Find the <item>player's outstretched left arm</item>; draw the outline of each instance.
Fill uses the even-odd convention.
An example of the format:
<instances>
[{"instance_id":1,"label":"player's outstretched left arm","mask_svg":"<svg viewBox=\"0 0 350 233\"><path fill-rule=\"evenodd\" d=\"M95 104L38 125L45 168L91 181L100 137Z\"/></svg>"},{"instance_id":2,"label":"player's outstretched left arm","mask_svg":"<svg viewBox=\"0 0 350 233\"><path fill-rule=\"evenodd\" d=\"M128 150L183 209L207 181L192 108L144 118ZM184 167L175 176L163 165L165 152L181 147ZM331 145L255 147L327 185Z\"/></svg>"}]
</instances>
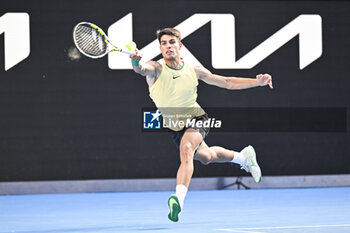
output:
<instances>
[{"instance_id":1,"label":"player's outstretched left arm","mask_svg":"<svg viewBox=\"0 0 350 233\"><path fill-rule=\"evenodd\" d=\"M231 77L227 77L219 75L213 74L208 70L201 66L196 66L194 67L198 78L199 79L207 83L208 84L232 90L246 89L249 88L261 86L265 86L269 85L270 88L273 88L271 75L267 74L260 74L256 75L256 78Z\"/></svg>"}]
</instances>

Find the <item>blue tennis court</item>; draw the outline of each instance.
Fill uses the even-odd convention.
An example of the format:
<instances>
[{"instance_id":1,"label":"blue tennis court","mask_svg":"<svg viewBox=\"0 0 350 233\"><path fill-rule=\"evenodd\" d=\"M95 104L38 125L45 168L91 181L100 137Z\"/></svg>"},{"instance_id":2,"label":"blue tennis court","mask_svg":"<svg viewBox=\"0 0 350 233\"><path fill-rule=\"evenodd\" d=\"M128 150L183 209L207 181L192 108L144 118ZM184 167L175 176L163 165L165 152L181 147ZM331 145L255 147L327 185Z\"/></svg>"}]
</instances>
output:
<instances>
[{"instance_id":1,"label":"blue tennis court","mask_svg":"<svg viewBox=\"0 0 350 233\"><path fill-rule=\"evenodd\" d=\"M65 194L33 195L18 195L0 196L0 233L16 232L25 233L60 233L94 232L98 233L121 232L180 232L184 233L203 232L282 233L331 233L350 232L350 187L339 187L337 188L278 189L227 190L203 191L190 191L187 196L183 212L178 223L170 222L167 218L167 200L171 192L126 192L104 193Z\"/></svg>"}]
</instances>

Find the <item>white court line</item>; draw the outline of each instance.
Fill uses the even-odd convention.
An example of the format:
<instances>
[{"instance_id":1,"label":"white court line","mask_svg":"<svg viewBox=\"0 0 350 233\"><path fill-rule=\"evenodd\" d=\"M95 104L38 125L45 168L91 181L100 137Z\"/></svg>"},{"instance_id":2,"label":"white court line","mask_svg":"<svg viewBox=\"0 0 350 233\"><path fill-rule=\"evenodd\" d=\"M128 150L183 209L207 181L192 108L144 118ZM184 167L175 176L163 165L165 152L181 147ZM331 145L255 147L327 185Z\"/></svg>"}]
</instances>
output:
<instances>
[{"instance_id":1,"label":"white court line","mask_svg":"<svg viewBox=\"0 0 350 233\"><path fill-rule=\"evenodd\" d=\"M226 231L240 233L265 233L263 232L251 231L243 230L229 229L215 229L221 231Z\"/></svg>"},{"instance_id":2,"label":"white court line","mask_svg":"<svg viewBox=\"0 0 350 233\"><path fill-rule=\"evenodd\" d=\"M302 226L285 226L267 227L263 227L245 228L237 228L217 229L215 230L222 231L236 232L249 233L263 233L265 232L251 231L254 230L260 230L279 229L294 229L313 228L320 228L339 227L350 227L350 224L340 224L338 225L320 225Z\"/></svg>"}]
</instances>

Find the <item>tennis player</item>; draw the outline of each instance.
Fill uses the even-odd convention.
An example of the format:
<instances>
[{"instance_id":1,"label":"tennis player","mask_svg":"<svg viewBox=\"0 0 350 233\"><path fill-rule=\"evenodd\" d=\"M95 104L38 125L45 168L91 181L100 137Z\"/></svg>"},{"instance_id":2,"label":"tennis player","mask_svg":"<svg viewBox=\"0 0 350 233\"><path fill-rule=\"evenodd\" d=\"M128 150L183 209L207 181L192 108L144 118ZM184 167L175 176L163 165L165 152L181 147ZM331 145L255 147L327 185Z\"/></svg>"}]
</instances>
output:
<instances>
[{"instance_id":1,"label":"tennis player","mask_svg":"<svg viewBox=\"0 0 350 233\"><path fill-rule=\"evenodd\" d=\"M142 54L136 49L130 56L134 71L139 74L146 77L149 88L150 96L161 113L164 120L179 150L181 164L178 169L177 178L176 193L170 196L168 200L169 210L168 218L172 221L177 222L181 211L183 209L184 201L194 170L194 166L193 159L198 160L204 164L227 162L238 163L245 171L250 172L256 183L260 182L262 177L260 168L257 162L255 152L253 146L248 146L239 152L231 150L218 146L213 146L209 147L204 140L209 131L209 127L204 127L204 122L210 120L205 112L196 101L198 80L201 80L208 84L232 90L243 89L267 85L272 89L272 77L268 74L259 74L254 78L226 77L214 74L202 66L192 66L182 59L180 52L182 47L181 36L180 32L173 28L164 28L156 32L160 45L160 50L163 57L160 62L154 61L148 61L140 65ZM197 124L180 124L181 120L183 122L193 121Z\"/></svg>"}]
</instances>

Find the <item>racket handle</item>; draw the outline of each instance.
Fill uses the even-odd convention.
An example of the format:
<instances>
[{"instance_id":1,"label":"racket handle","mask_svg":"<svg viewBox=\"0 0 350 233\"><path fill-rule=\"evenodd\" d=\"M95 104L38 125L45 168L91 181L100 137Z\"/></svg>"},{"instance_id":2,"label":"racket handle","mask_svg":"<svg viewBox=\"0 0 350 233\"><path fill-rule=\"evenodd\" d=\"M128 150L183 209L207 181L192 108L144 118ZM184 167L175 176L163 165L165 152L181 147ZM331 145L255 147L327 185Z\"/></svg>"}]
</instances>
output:
<instances>
[{"instance_id":1,"label":"racket handle","mask_svg":"<svg viewBox=\"0 0 350 233\"><path fill-rule=\"evenodd\" d=\"M130 55L132 54L132 52L124 50L121 50L120 52Z\"/></svg>"}]
</instances>

